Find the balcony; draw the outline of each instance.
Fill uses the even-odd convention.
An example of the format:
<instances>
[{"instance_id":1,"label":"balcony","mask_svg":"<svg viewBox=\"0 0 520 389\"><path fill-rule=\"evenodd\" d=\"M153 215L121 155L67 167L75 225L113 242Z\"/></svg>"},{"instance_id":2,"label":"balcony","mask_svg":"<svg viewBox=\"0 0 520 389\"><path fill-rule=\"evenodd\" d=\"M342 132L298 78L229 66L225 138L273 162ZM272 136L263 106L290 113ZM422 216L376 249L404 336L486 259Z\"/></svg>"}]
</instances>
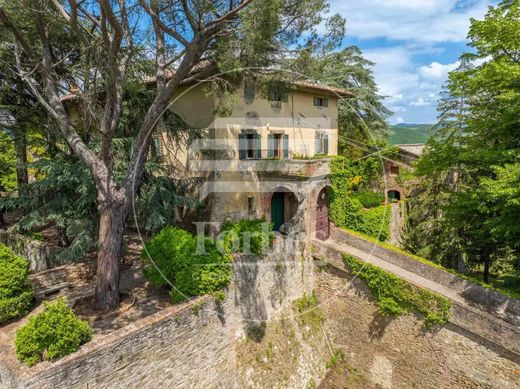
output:
<instances>
[{"instance_id":1,"label":"balcony","mask_svg":"<svg viewBox=\"0 0 520 389\"><path fill-rule=\"evenodd\" d=\"M284 177L290 179L307 179L315 177L324 177L330 175L330 158L324 158L320 159L291 159L269 160L257 160L255 166L258 176L263 177ZM252 161L242 161L245 162L254 162Z\"/></svg>"}]
</instances>

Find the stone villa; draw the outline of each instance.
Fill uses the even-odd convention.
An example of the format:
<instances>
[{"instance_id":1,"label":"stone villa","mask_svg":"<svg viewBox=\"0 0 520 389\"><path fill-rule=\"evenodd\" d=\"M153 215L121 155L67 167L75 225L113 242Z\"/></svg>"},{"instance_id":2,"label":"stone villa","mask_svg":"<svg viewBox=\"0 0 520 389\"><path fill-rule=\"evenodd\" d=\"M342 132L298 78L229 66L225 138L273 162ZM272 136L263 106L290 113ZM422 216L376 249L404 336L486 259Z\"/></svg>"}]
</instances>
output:
<instances>
[{"instance_id":1,"label":"stone villa","mask_svg":"<svg viewBox=\"0 0 520 389\"><path fill-rule=\"evenodd\" d=\"M329 222L326 198L326 191L329 184L330 160L326 157L338 154L338 100L352 96L348 91L310 82L295 82L290 89L283 93L257 91L254 86L245 85L235 92L231 114L225 117L220 117L214 113L218 103L217 99L208 95L203 84L183 86L172 99L172 108L184 121L197 128L204 128L207 132L203 139L193 142L189 146L176 144L170 140L166 132L158 130L154 140L156 148L177 176L206 177L205 183L198 190L197 196L207 204L211 221L237 220L243 218L265 218L274 225L275 230L285 233L302 232L308 237L316 236L325 240L329 235Z\"/></svg>"}]
</instances>

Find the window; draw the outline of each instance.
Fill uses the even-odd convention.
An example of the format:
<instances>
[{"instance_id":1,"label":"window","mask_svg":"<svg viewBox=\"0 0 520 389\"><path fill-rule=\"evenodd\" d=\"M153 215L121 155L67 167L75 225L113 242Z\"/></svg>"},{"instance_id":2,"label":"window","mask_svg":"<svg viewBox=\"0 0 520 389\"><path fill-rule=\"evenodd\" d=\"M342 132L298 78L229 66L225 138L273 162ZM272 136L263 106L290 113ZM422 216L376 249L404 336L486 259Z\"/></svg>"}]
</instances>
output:
<instances>
[{"instance_id":1,"label":"window","mask_svg":"<svg viewBox=\"0 0 520 389\"><path fill-rule=\"evenodd\" d=\"M152 154L154 157L158 157L162 156L162 149L161 138L158 136L154 136L152 139Z\"/></svg>"},{"instance_id":2,"label":"window","mask_svg":"<svg viewBox=\"0 0 520 389\"><path fill-rule=\"evenodd\" d=\"M256 211L255 206L255 197L248 197L248 211L250 214L255 212Z\"/></svg>"},{"instance_id":3,"label":"window","mask_svg":"<svg viewBox=\"0 0 520 389\"><path fill-rule=\"evenodd\" d=\"M328 107L328 98L324 97L314 97L314 106L319 107Z\"/></svg>"},{"instance_id":4,"label":"window","mask_svg":"<svg viewBox=\"0 0 520 389\"><path fill-rule=\"evenodd\" d=\"M289 146L288 135L281 133L273 133L268 135L268 158L276 158L280 159L282 158L286 159L289 157L289 153L288 146Z\"/></svg>"},{"instance_id":5,"label":"window","mask_svg":"<svg viewBox=\"0 0 520 389\"><path fill-rule=\"evenodd\" d=\"M253 132L250 129L249 131L241 134L239 134L239 159L257 159L261 157L260 142L260 134Z\"/></svg>"},{"instance_id":6,"label":"window","mask_svg":"<svg viewBox=\"0 0 520 389\"><path fill-rule=\"evenodd\" d=\"M287 102L288 100L288 92L287 87L286 87L282 84L274 84L276 85L271 85L268 90L268 100L272 102Z\"/></svg>"},{"instance_id":7,"label":"window","mask_svg":"<svg viewBox=\"0 0 520 389\"><path fill-rule=\"evenodd\" d=\"M395 166L391 166L390 171L391 175L398 175L399 173L399 167L394 165Z\"/></svg>"},{"instance_id":8,"label":"window","mask_svg":"<svg viewBox=\"0 0 520 389\"><path fill-rule=\"evenodd\" d=\"M315 154L321 154L328 155L329 151L328 144L328 135L326 132L318 131L316 132L315 141Z\"/></svg>"},{"instance_id":9,"label":"window","mask_svg":"<svg viewBox=\"0 0 520 389\"><path fill-rule=\"evenodd\" d=\"M244 82L244 92L243 94L246 104L252 104L255 98L255 87L254 82L249 80Z\"/></svg>"}]
</instances>

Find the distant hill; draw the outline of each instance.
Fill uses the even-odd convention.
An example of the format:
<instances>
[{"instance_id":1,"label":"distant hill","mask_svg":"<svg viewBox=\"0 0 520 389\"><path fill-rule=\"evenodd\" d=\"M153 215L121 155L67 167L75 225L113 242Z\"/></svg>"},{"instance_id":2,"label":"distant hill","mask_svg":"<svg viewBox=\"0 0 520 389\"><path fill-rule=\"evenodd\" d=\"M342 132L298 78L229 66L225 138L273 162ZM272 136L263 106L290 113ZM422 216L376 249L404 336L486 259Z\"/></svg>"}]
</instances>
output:
<instances>
[{"instance_id":1,"label":"distant hill","mask_svg":"<svg viewBox=\"0 0 520 389\"><path fill-rule=\"evenodd\" d=\"M426 143L426 142L430 135L430 131L433 126L432 124L412 124L403 123L391 126L389 140L390 144L405 144Z\"/></svg>"}]
</instances>

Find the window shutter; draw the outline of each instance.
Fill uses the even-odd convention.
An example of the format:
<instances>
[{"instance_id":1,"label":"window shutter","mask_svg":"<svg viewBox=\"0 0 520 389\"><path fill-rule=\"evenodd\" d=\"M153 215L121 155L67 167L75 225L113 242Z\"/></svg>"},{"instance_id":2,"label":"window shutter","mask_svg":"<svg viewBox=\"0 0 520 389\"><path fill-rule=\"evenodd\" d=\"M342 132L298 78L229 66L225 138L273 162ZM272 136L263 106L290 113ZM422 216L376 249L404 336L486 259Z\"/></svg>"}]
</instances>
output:
<instances>
[{"instance_id":1,"label":"window shutter","mask_svg":"<svg viewBox=\"0 0 520 389\"><path fill-rule=\"evenodd\" d=\"M283 136L283 157L284 159L288 159L289 157L289 135L285 134Z\"/></svg>"},{"instance_id":2,"label":"window shutter","mask_svg":"<svg viewBox=\"0 0 520 389\"><path fill-rule=\"evenodd\" d=\"M313 98L314 106L319 106L319 99L318 97L315 97Z\"/></svg>"},{"instance_id":3,"label":"window shutter","mask_svg":"<svg viewBox=\"0 0 520 389\"><path fill-rule=\"evenodd\" d=\"M158 137L153 137L153 151L155 156L161 157L162 155L161 139Z\"/></svg>"},{"instance_id":4,"label":"window shutter","mask_svg":"<svg viewBox=\"0 0 520 389\"><path fill-rule=\"evenodd\" d=\"M324 149L323 153L326 155L330 154L329 153L329 137L328 133L325 133L324 136Z\"/></svg>"},{"instance_id":5,"label":"window shutter","mask_svg":"<svg viewBox=\"0 0 520 389\"><path fill-rule=\"evenodd\" d=\"M239 159L243 160L247 158L247 139L245 134L239 134Z\"/></svg>"},{"instance_id":6,"label":"window shutter","mask_svg":"<svg viewBox=\"0 0 520 389\"><path fill-rule=\"evenodd\" d=\"M255 133L254 136L254 142L255 146L254 155L256 159L260 159L261 157L261 136L259 133Z\"/></svg>"},{"instance_id":7,"label":"window shutter","mask_svg":"<svg viewBox=\"0 0 520 389\"><path fill-rule=\"evenodd\" d=\"M281 91L281 101L284 102L288 102L288 91L284 89L284 90Z\"/></svg>"},{"instance_id":8,"label":"window shutter","mask_svg":"<svg viewBox=\"0 0 520 389\"><path fill-rule=\"evenodd\" d=\"M272 134L268 134L268 158L273 158L274 156L274 135Z\"/></svg>"},{"instance_id":9,"label":"window shutter","mask_svg":"<svg viewBox=\"0 0 520 389\"><path fill-rule=\"evenodd\" d=\"M323 101L323 105L324 107L328 107L328 98L324 98Z\"/></svg>"},{"instance_id":10,"label":"window shutter","mask_svg":"<svg viewBox=\"0 0 520 389\"><path fill-rule=\"evenodd\" d=\"M320 154L321 152L321 133L316 131L315 134L315 154Z\"/></svg>"}]
</instances>

